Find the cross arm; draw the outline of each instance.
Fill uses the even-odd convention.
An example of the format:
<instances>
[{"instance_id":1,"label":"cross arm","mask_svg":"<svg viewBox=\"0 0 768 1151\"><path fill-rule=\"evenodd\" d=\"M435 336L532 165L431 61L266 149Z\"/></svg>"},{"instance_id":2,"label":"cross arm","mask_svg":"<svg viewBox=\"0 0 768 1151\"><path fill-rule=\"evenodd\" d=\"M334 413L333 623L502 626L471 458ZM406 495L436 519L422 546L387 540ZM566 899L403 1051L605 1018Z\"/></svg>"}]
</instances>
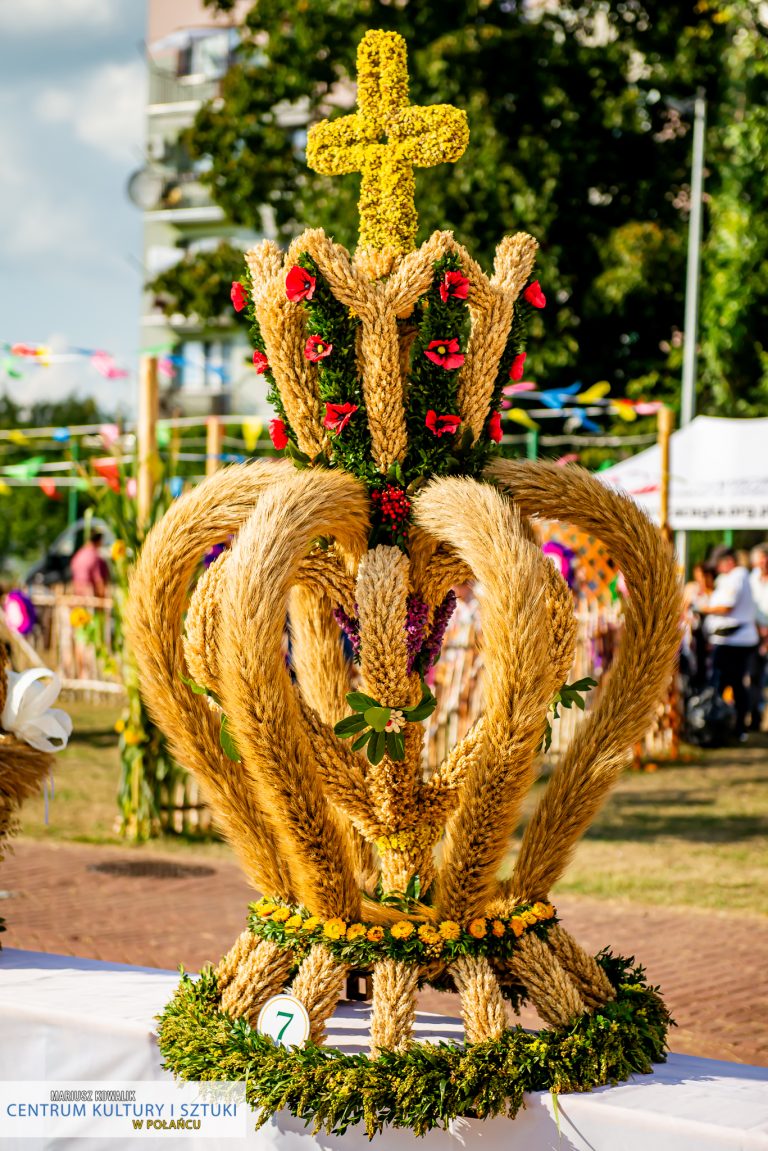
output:
<instances>
[{"instance_id":1,"label":"cross arm","mask_svg":"<svg viewBox=\"0 0 768 1151\"><path fill-rule=\"evenodd\" d=\"M366 147L370 141L366 132L363 118L358 114L352 114L331 120L323 120L310 128L307 141L307 163L310 168L323 175L341 175L360 171L364 162Z\"/></svg>"},{"instance_id":2,"label":"cross arm","mask_svg":"<svg viewBox=\"0 0 768 1151\"><path fill-rule=\"evenodd\" d=\"M448 105L433 105L425 107L410 106L401 110L389 120L388 131L390 140L397 142L399 158L419 167L433 166L445 162L455 162L463 155L469 140L469 129L466 112Z\"/></svg>"}]
</instances>

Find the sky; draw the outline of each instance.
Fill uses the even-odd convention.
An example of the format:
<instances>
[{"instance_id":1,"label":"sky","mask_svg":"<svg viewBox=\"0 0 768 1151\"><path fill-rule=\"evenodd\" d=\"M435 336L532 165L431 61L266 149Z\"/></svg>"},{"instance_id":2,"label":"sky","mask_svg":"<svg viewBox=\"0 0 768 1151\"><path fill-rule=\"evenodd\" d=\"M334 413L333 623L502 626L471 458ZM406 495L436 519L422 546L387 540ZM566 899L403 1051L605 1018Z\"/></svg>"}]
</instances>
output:
<instances>
[{"instance_id":1,"label":"sky","mask_svg":"<svg viewBox=\"0 0 768 1151\"><path fill-rule=\"evenodd\" d=\"M106 349L132 374L128 381L107 381L85 362L29 368L21 381L9 380L0 370L0 388L22 403L63 398L72 392L96 396L106 413L134 408L138 355L141 272L141 213L126 197L128 176L143 164L146 70L144 59L145 0L0 0L0 341L49 344L54 350L70 346Z\"/></svg>"}]
</instances>

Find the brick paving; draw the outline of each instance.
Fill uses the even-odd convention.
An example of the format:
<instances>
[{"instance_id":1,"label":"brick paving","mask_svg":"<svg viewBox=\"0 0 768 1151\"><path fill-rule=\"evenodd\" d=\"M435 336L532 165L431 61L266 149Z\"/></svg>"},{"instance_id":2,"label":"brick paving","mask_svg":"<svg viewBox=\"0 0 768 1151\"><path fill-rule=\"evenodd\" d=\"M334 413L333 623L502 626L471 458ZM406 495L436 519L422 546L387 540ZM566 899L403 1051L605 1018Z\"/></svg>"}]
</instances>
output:
<instances>
[{"instance_id":1,"label":"brick paving","mask_svg":"<svg viewBox=\"0 0 768 1151\"><path fill-rule=\"evenodd\" d=\"M181 962L190 971L219 958L243 927L247 903L254 897L236 864L224 858L213 860L112 847L20 841L0 867L1 912L7 920L7 931L0 939L5 946L173 969ZM659 984L679 1026L671 1032L670 1045L677 1052L768 1066L768 920L731 914L655 908L569 896L557 902L565 924L582 944L594 953L607 944L617 953L638 955L653 983ZM420 999L423 1009L457 1013L456 998L427 990ZM146 872L142 876L123 873L126 862ZM525 1013L522 1022L535 1025L535 1016Z\"/></svg>"}]
</instances>

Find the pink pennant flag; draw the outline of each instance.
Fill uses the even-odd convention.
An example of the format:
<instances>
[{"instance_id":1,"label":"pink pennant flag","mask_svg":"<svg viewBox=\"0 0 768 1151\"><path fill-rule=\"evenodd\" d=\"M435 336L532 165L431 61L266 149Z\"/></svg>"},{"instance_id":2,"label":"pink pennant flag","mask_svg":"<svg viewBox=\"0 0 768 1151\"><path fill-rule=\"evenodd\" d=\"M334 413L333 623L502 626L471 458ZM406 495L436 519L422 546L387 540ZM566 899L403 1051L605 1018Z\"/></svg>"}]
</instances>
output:
<instances>
[{"instance_id":1,"label":"pink pennant flag","mask_svg":"<svg viewBox=\"0 0 768 1151\"><path fill-rule=\"evenodd\" d=\"M514 395L520 393L536 390L537 385L535 383L528 381L521 381L505 385L502 390L505 395Z\"/></svg>"},{"instance_id":2,"label":"pink pennant flag","mask_svg":"<svg viewBox=\"0 0 768 1151\"><path fill-rule=\"evenodd\" d=\"M118 368L114 358L110 353L103 351L95 351L91 356L90 361L92 365L104 378L112 380L117 379L127 378L129 374L127 371Z\"/></svg>"}]
</instances>

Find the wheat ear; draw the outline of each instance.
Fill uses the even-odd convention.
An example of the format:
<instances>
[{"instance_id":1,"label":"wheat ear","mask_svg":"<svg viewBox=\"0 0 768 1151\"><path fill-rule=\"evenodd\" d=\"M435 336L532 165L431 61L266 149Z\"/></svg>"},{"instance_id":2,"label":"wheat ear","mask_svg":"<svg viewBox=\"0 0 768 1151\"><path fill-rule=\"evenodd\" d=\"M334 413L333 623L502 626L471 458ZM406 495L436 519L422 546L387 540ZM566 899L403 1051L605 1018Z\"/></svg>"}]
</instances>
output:
<instances>
[{"instance_id":1,"label":"wheat ear","mask_svg":"<svg viewBox=\"0 0 768 1151\"><path fill-rule=\"evenodd\" d=\"M289 596L301 562L317 535L334 535L348 551L359 554L365 546L368 528L368 501L362 486L345 472L301 472L267 492L233 544L228 561L228 579L222 595L220 633L227 638L217 654L222 704L243 763L239 771L248 776L272 815L283 853L289 858L298 901L322 917L354 915L360 903L347 839L323 791L317 772L311 743L303 724L299 700L284 662L282 638Z\"/></svg>"},{"instance_id":2,"label":"wheat ear","mask_svg":"<svg viewBox=\"0 0 768 1151\"><path fill-rule=\"evenodd\" d=\"M599 537L623 572L629 591L625 604L625 628L618 658L595 708L575 734L525 832L512 880L505 889L510 898L544 899L564 871L578 841L599 810L623 766L632 743L641 738L668 683L680 643L681 592L673 555L660 533L632 499L614 491L582 469L519 461L498 461L488 472L512 494L516 504L526 516L538 513L546 519L564 519Z\"/></svg>"},{"instance_id":3,"label":"wheat ear","mask_svg":"<svg viewBox=\"0 0 768 1151\"><path fill-rule=\"evenodd\" d=\"M184 681L187 672L182 643L182 621L192 577L209 548L236 533L267 490L295 475L291 464L263 461L224 469L180 498L149 532L132 574L126 618L126 633L141 675L142 693L149 712L167 737L172 755L199 778L206 798L254 886L292 900L293 894L290 872L258 792L246 774L222 752L220 744L220 718Z\"/></svg>"},{"instance_id":4,"label":"wheat ear","mask_svg":"<svg viewBox=\"0 0 768 1151\"><path fill-rule=\"evenodd\" d=\"M545 594L545 561L539 549L526 539L520 517L510 501L490 486L466 479L436 479L421 492L416 505L416 522L440 541L451 539L459 555L472 568L482 586L481 608L485 638L486 706L481 733L482 753L469 756L456 813L450 822L438 882L437 905L447 917L463 921L482 914L496 887L496 872L504 856L525 795L532 781L534 757L542 742L546 710L555 688L549 656L551 637Z\"/></svg>"}]
</instances>

